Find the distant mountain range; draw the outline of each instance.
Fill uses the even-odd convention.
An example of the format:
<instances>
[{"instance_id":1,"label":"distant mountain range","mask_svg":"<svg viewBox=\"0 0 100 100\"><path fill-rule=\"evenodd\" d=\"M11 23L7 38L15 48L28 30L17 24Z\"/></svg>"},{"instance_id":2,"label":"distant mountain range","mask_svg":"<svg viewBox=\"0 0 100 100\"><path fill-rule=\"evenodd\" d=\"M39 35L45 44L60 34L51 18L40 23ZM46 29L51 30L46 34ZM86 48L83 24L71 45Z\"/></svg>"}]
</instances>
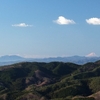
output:
<instances>
[{"instance_id":1,"label":"distant mountain range","mask_svg":"<svg viewBox=\"0 0 100 100\"><path fill-rule=\"evenodd\" d=\"M1 56L0 59L0 66L3 65L7 65L16 63L21 62L55 62L53 61L62 62L70 62L78 64L84 64L88 62L94 62L98 60L100 60L100 57L92 57L78 56L63 57L57 57L43 58L26 58L15 55L9 55L11 56L7 55L4 55L6 56Z\"/></svg>"}]
</instances>

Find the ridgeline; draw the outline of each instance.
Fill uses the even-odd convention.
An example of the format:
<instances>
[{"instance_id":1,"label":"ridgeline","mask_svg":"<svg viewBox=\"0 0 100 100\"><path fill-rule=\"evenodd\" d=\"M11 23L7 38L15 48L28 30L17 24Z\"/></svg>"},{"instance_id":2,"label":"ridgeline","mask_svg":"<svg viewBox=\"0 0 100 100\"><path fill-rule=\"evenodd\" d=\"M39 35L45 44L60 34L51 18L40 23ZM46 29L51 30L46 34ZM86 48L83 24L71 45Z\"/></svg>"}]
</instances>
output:
<instances>
[{"instance_id":1,"label":"ridgeline","mask_svg":"<svg viewBox=\"0 0 100 100\"><path fill-rule=\"evenodd\" d=\"M78 65L73 63L53 62L48 63L30 62L26 62L18 63L6 66L1 66L0 69L0 100L100 100L99 96L100 92L100 61L98 61L93 63L93 62L82 65Z\"/></svg>"}]
</instances>

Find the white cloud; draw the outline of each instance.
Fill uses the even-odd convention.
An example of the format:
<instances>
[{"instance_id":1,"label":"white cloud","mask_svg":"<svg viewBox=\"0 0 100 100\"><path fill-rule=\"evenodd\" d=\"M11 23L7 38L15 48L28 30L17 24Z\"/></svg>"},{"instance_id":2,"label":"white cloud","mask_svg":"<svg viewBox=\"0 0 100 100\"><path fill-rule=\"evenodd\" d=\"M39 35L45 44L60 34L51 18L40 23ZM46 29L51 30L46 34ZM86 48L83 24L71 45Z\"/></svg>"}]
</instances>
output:
<instances>
[{"instance_id":1,"label":"white cloud","mask_svg":"<svg viewBox=\"0 0 100 100\"><path fill-rule=\"evenodd\" d=\"M31 27L33 25L29 25L25 23L18 23L20 24L15 24L11 26L18 27Z\"/></svg>"},{"instance_id":2,"label":"white cloud","mask_svg":"<svg viewBox=\"0 0 100 100\"><path fill-rule=\"evenodd\" d=\"M60 16L59 16L57 20L54 20L54 22L60 25L66 25L70 24L74 24L76 23L72 20L64 18L66 17Z\"/></svg>"},{"instance_id":3,"label":"white cloud","mask_svg":"<svg viewBox=\"0 0 100 100\"><path fill-rule=\"evenodd\" d=\"M93 52L87 55L85 56L88 57L97 57L97 55Z\"/></svg>"},{"instance_id":4,"label":"white cloud","mask_svg":"<svg viewBox=\"0 0 100 100\"><path fill-rule=\"evenodd\" d=\"M86 22L89 24L96 25L100 25L100 18L89 18L91 19L86 19Z\"/></svg>"}]
</instances>

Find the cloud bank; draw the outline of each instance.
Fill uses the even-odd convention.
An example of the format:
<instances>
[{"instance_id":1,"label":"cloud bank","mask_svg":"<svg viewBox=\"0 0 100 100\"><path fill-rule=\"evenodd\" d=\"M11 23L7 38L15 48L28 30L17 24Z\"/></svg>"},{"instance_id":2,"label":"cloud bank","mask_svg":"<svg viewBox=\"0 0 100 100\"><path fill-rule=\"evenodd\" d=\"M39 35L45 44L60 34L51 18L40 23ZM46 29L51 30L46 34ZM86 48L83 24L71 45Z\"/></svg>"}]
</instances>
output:
<instances>
[{"instance_id":1,"label":"cloud bank","mask_svg":"<svg viewBox=\"0 0 100 100\"><path fill-rule=\"evenodd\" d=\"M54 20L54 22L60 25L66 25L70 24L74 24L76 23L72 20L64 18L66 17L60 16L59 16L57 20Z\"/></svg>"},{"instance_id":2,"label":"cloud bank","mask_svg":"<svg viewBox=\"0 0 100 100\"><path fill-rule=\"evenodd\" d=\"M33 25L29 25L25 23L21 23L17 24L14 24L11 26L16 27L31 27Z\"/></svg>"},{"instance_id":3,"label":"cloud bank","mask_svg":"<svg viewBox=\"0 0 100 100\"><path fill-rule=\"evenodd\" d=\"M100 18L89 18L91 19L86 19L86 22L89 24L96 25L100 25Z\"/></svg>"}]
</instances>

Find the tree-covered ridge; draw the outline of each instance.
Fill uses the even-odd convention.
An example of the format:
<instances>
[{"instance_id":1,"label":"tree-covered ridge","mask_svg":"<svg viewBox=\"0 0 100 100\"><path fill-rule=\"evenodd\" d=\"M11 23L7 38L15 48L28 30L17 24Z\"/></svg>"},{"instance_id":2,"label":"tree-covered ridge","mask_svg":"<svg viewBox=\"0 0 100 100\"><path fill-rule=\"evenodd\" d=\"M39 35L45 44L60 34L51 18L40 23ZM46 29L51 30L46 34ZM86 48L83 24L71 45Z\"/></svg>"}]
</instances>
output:
<instances>
[{"instance_id":1,"label":"tree-covered ridge","mask_svg":"<svg viewBox=\"0 0 100 100\"><path fill-rule=\"evenodd\" d=\"M71 63L55 62L46 63L32 62L24 62L11 65L5 66L0 67L0 100L95 100L94 98L98 97L96 95L96 97L91 94L93 94L99 91L100 91L100 61L98 61L94 63L88 63L83 65L79 65ZM99 99L95 99L97 100L99 100Z\"/></svg>"}]
</instances>

